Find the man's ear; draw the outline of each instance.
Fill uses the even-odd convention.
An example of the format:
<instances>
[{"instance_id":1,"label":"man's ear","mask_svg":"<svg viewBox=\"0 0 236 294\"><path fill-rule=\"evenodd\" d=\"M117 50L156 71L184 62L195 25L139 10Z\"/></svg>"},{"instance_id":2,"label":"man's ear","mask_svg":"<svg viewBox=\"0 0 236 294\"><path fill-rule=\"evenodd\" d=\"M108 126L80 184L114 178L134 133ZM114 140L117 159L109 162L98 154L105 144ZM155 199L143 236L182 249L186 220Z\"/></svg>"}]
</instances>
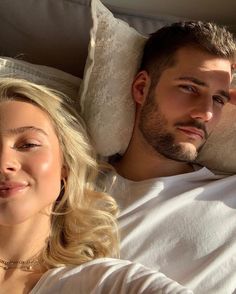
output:
<instances>
[{"instance_id":1,"label":"man's ear","mask_svg":"<svg viewBox=\"0 0 236 294\"><path fill-rule=\"evenodd\" d=\"M236 88L233 88L229 90L230 99L230 103L236 105Z\"/></svg>"},{"instance_id":2,"label":"man's ear","mask_svg":"<svg viewBox=\"0 0 236 294\"><path fill-rule=\"evenodd\" d=\"M145 71L140 71L136 76L134 79L132 86L132 92L133 98L136 103L140 105L143 105L145 102L147 95L148 95L151 82L150 78L147 72Z\"/></svg>"}]
</instances>

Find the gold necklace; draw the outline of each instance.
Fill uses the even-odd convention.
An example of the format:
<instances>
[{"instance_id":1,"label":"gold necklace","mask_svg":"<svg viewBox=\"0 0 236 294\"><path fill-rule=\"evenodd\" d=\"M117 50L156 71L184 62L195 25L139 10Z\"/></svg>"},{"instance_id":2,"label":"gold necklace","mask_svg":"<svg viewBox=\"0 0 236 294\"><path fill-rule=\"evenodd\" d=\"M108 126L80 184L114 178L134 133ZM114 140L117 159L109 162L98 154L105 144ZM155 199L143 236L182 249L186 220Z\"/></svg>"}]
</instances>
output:
<instances>
[{"instance_id":1,"label":"gold necklace","mask_svg":"<svg viewBox=\"0 0 236 294\"><path fill-rule=\"evenodd\" d=\"M35 270L40 268L40 263L38 259L36 257L35 259L31 259L24 261L21 260L17 261L8 261L1 259L0 260L0 267L4 269L5 270L15 269L19 269L23 271L35 271Z\"/></svg>"}]
</instances>

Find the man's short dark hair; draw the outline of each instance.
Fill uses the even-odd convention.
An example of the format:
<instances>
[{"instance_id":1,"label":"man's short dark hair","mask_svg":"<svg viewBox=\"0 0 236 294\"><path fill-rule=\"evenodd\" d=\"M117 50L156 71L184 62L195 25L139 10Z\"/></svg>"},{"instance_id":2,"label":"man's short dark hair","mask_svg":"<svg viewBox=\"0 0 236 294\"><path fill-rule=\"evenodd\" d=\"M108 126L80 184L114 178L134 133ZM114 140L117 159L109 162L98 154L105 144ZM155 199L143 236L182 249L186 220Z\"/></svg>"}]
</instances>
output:
<instances>
[{"instance_id":1,"label":"man's short dark hair","mask_svg":"<svg viewBox=\"0 0 236 294\"><path fill-rule=\"evenodd\" d=\"M144 48L143 56L140 67L140 71L145 69L152 78L152 82L156 84L160 76L164 70L175 64L175 55L178 49L185 47L193 47L201 49L215 56L227 59L234 63L235 58L236 46L235 41L232 34L224 27L219 26L213 23L198 21L186 21L172 24L164 27L152 34L150 36Z\"/></svg>"}]
</instances>

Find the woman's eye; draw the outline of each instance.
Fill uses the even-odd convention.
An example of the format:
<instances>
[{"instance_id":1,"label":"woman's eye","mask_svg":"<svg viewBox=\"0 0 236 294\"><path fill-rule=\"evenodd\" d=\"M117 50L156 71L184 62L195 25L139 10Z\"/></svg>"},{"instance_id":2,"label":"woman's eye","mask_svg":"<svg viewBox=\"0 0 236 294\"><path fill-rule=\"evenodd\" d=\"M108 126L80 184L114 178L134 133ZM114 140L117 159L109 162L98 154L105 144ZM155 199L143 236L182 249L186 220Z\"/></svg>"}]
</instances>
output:
<instances>
[{"instance_id":1,"label":"woman's eye","mask_svg":"<svg viewBox=\"0 0 236 294\"><path fill-rule=\"evenodd\" d=\"M22 143L24 144L20 144L16 147L19 149L25 150L30 149L36 148L40 146L40 144L34 143Z\"/></svg>"},{"instance_id":2,"label":"woman's eye","mask_svg":"<svg viewBox=\"0 0 236 294\"><path fill-rule=\"evenodd\" d=\"M197 93L197 91L195 87L190 85L181 85L179 86L184 92L189 93Z\"/></svg>"}]
</instances>

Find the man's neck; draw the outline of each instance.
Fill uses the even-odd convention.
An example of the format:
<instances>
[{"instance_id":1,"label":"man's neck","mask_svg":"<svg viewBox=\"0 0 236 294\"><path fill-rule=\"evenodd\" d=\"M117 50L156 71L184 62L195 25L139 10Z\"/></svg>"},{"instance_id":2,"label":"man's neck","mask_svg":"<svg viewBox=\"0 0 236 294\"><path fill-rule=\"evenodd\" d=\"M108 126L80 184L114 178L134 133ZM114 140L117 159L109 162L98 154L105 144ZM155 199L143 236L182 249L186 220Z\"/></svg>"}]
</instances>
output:
<instances>
[{"instance_id":1,"label":"man's neck","mask_svg":"<svg viewBox=\"0 0 236 294\"><path fill-rule=\"evenodd\" d=\"M130 180L136 181L140 181L145 180L152 178L172 176L185 173L192 172L193 168L191 164L177 161L169 159L165 157L153 150L151 146L147 145L143 148L138 142L131 141L131 142L126 152L122 158L118 161L113 164L116 170L121 176Z\"/></svg>"}]
</instances>

